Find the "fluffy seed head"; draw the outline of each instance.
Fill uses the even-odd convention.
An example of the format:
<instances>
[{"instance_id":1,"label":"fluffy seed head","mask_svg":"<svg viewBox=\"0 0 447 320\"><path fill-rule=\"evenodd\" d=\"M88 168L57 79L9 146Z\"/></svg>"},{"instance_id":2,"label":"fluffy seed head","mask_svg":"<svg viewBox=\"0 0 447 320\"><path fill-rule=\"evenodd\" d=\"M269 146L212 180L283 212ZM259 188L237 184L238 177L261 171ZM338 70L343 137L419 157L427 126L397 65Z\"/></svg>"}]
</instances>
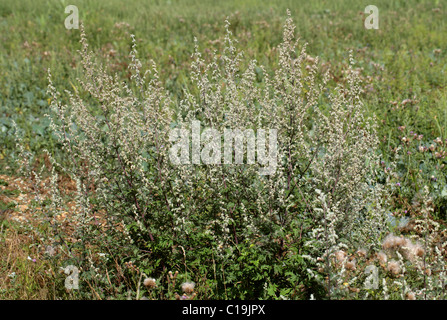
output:
<instances>
[{"instance_id":1,"label":"fluffy seed head","mask_svg":"<svg viewBox=\"0 0 447 320\"><path fill-rule=\"evenodd\" d=\"M388 263L388 268L387 266L388 271L395 275L399 274L401 270L399 262L393 260Z\"/></svg>"},{"instance_id":2,"label":"fluffy seed head","mask_svg":"<svg viewBox=\"0 0 447 320\"><path fill-rule=\"evenodd\" d=\"M401 236L402 237L398 237L396 236L394 240L395 241L395 245L398 246L403 246L407 244L408 240Z\"/></svg>"},{"instance_id":3,"label":"fluffy seed head","mask_svg":"<svg viewBox=\"0 0 447 320\"><path fill-rule=\"evenodd\" d=\"M153 278L146 278L143 283L145 287L152 288L156 287L156 280Z\"/></svg>"},{"instance_id":4,"label":"fluffy seed head","mask_svg":"<svg viewBox=\"0 0 447 320\"><path fill-rule=\"evenodd\" d=\"M389 234L384 240L382 244L383 248L385 249L389 249L394 247L395 245L395 236L393 234Z\"/></svg>"},{"instance_id":5,"label":"fluffy seed head","mask_svg":"<svg viewBox=\"0 0 447 320\"><path fill-rule=\"evenodd\" d=\"M415 246L414 244L413 250L414 254L419 257L423 257L425 253L425 251L421 245L420 244L416 244Z\"/></svg>"},{"instance_id":6,"label":"fluffy seed head","mask_svg":"<svg viewBox=\"0 0 447 320\"><path fill-rule=\"evenodd\" d=\"M352 271L356 270L356 262L355 260L351 260L351 261L346 262L345 267L348 270L352 270Z\"/></svg>"},{"instance_id":7,"label":"fluffy seed head","mask_svg":"<svg viewBox=\"0 0 447 320\"><path fill-rule=\"evenodd\" d=\"M190 294L194 291L195 283L193 282L184 282L181 286L183 291L188 294Z\"/></svg>"},{"instance_id":8,"label":"fluffy seed head","mask_svg":"<svg viewBox=\"0 0 447 320\"><path fill-rule=\"evenodd\" d=\"M414 244L409 240L408 240L403 247L403 252L405 257L412 262L414 262L415 261L417 257L423 257L425 253L425 251L422 246L418 243Z\"/></svg>"},{"instance_id":9,"label":"fluffy seed head","mask_svg":"<svg viewBox=\"0 0 447 320\"><path fill-rule=\"evenodd\" d=\"M342 250L340 250L335 253L335 256L338 262L343 262L346 257L347 254Z\"/></svg>"},{"instance_id":10,"label":"fluffy seed head","mask_svg":"<svg viewBox=\"0 0 447 320\"><path fill-rule=\"evenodd\" d=\"M402 236L396 236L393 234L389 234L384 240L382 244L382 245L384 249L390 249L394 248L408 246L406 245L411 244L411 241L407 239Z\"/></svg>"},{"instance_id":11,"label":"fluffy seed head","mask_svg":"<svg viewBox=\"0 0 447 320\"><path fill-rule=\"evenodd\" d=\"M407 296L407 300L416 300L416 297L414 293L412 292L408 292L406 296Z\"/></svg>"},{"instance_id":12,"label":"fluffy seed head","mask_svg":"<svg viewBox=\"0 0 447 320\"><path fill-rule=\"evenodd\" d=\"M360 248L357 252L358 255L362 257L366 257L367 253L367 250L363 248Z\"/></svg>"},{"instance_id":13,"label":"fluffy seed head","mask_svg":"<svg viewBox=\"0 0 447 320\"><path fill-rule=\"evenodd\" d=\"M387 262L387 256L383 251L379 251L381 252L377 253L377 257L379 261L382 265L385 265Z\"/></svg>"}]
</instances>

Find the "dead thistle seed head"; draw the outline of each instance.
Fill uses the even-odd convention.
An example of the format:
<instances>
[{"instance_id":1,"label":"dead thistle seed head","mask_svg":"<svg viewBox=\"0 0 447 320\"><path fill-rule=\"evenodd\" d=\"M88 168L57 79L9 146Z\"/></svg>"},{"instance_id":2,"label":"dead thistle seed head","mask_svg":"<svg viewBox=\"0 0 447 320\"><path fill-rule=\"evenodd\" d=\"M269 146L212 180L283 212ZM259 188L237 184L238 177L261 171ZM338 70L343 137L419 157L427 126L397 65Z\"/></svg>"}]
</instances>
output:
<instances>
[{"instance_id":1,"label":"dead thistle seed head","mask_svg":"<svg viewBox=\"0 0 447 320\"><path fill-rule=\"evenodd\" d=\"M184 282L181 286L184 293L189 294L193 293L195 285L195 283L193 282Z\"/></svg>"},{"instance_id":2,"label":"dead thistle seed head","mask_svg":"<svg viewBox=\"0 0 447 320\"><path fill-rule=\"evenodd\" d=\"M156 280L153 278L146 278L143 283L144 285L145 286L149 288L155 288L156 286Z\"/></svg>"},{"instance_id":3,"label":"dead thistle seed head","mask_svg":"<svg viewBox=\"0 0 447 320\"><path fill-rule=\"evenodd\" d=\"M413 250L414 254L419 257L423 257L425 255L425 251L420 243L414 245Z\"/></svg>"},{"instance_id":4,"label":"dead thistle seed head","mask_svg":"<svg viewBox=\"0 0 447 320\"><path fill-rule=\"evenodd\" d=\"M408 292L406 296L407 298L407 300L416 300L416 297L414 293L412 292Z\"/></svg>"},{"instance_id":5,"label":"dead thistle seed head","mask_svg":"<svg viewBox=\"0 0 447 320\"><path fill-rule=\"evenodd\" d=\"M391 233L384 239L382 245L384 249L389 249L393 248L397 246L402 242L399 237L397 237Z\"/></svg>"},{"instance_id":6,"label":"dead thistle seed head","mask_svg":"<svg viewBox=\"0 0 447 320\"><path fill-rule=\"evenodd\" d=\"M384 240L382 244L383 248L385 249L389 249L393 247L394 245L394 237L392 235L388 235Z\"/></svg>"},{"instance_id":7,"label":"dead thistle seed head","mask_svg":"<svg viewBox=\"0 0 447 320\"><path fill-rule=\"evenodd\" d=\"M388 263L388 268L387 266L388 271L392 273L393 275L397 275L401 272L401 268L399 262L393 260Z\"/></svg>"},{"instance_id":8,"label":"dead thistle seed head","mask_svg":"<svg viewBox=\"0 0 447 320\"><path fill-rule=\"evenodd\" d=\"M355 259L347 262L346 261L345 268L348 270L352 270L352 271L356 270L356 261Z\"/></svg>"},{"instance_id":9,"label":"dead thistle seed head","mask_svg":"<svg viewBox=\"0 0 447 320\"><path fill-rule=\"evenodd\" d=\"M336 252L335 255L336 258L339 263L342 263L345 259L347 255L343 250L340 250Z\"/></svg>"},{"instance_id":10,"label":"dead thistle seed head","mask_svg":"<svg viewBox=\"0 0 447 320\"><path fill-rule=\"evenodd\" d=\"M412 262L415 262L416 258L419 257L423 257L425 253L425 252L422 246L418 243L414 244L409 240L408 239L403 247L405 257Z\"/></svg>"},{"instance_id":11,"label":"dead thistle seed head","mask_svg":"<svg viewBox=\"0 0 447 320\"><path fill-rule=\"evenodd\" d=\"M379 251L381 252L377 253L377 257L379 261L380 264L384 266L387 262L387 256L383 251Z\"/></svg>"},{"instance_id":12,"label":"dead thistle seed head","mask_svg":"<svg viewBox=\"0 0 447 320\"><path fill-rule=\"evenodd\" d=\"M366 257L367 253L367 250L363 248L360 248L357 252L357 254L361 257Z\"/></svg>"},{"instance_id":13,"label":"dead thistle seed head","mask_svg":"<svg viewBox=\"0 0 447 320\"><path fill-rule=\"evenodd\" d=\"M398 246L404 246L410 241L407 239L402 236L398 237L396 235L395 240L395 245Z\"/></svg>"}]
</instances>

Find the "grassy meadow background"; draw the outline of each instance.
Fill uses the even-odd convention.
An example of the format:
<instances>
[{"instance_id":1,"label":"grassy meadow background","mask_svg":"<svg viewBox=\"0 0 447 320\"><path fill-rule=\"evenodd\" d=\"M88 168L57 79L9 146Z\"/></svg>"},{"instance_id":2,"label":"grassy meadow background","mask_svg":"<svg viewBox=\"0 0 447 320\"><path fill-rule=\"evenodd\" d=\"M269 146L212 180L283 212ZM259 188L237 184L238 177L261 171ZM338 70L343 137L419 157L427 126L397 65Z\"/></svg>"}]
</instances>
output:
<instances>
[{"instance_id":1,"label":"grassy meadow background","mask_svg":"<svg viewBox=\"0 0 447 320\"><path fill-rule=\"evenodd\" d=\"M131 34L137 38L139 56L142 61L155 60L162 79L174 100L182 98L182 88L188 85L191 58L194 48L193 38L197 37L200 50L210 57L213 50L222 51L224 43L226 17L231 24L230 28L247 60L256 59L259 64L275 67L277 63L275 51L282 38L282 30L288 8L297 27L295 32L307 45L308 54L320 57L320 62L330 67L334 82L338 81L349 60L349 50L353 51L356 67L360 68L365 90L362 98L370 113L375 115L379 123L380 148L385 166L393 157L398 145L407 155L398 161L399 176L396 180L399 186L392 195L393 210L399 215L412 217L418 214L414 206L414 196L427 184L434 202L434 216L443 226L446 218L447 202L445 142L439 151L441 155L422 156L417 152L420 143L429 148L438 137L444 142L447 138L447 3L442 1L415 0L375 1L236 0L222 1L203 0L165 1L119 0L99 1L82 1L0 0L0 176L0 209L4 213L0 221L0 299L52 299L58 296L73 297L62 290L63 282L56 284L50 280L50 275L42 272L48 267L43 259L31 264L35 246L39 239L30 223L23 224L6 216L18 209L16 199L20 192L10 181L19 175L15 161L18 156L14 140L16 134L11 121L16 122L26 148L38 154L38 163L45 162L42 150L47 149L63 159L55 139L49 132L49 122L44 116L49 110L47 70L51 69L54 85L59 89L78 90L76 79L81 73L79 50L80 30L68 30L63 26L66 15L63 10L68 4L76 5L91 47L110 69L124 79L128 76L129 53L132 45ZM364 8L371 3L379 8L379 30L367 30L364 26ZM423 135L421 140L413 139L409 144L401 138ZM61 292L52 289L57 285L62 286Z\"/></svg>"}]
</instances>

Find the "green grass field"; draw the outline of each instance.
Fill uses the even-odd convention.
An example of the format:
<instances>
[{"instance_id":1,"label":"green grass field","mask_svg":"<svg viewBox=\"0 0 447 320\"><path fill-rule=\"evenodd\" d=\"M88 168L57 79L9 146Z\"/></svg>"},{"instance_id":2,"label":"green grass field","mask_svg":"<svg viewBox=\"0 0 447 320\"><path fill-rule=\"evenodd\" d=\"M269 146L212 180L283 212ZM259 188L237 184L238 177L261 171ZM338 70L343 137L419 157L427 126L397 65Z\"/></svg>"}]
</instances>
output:
<instances>
[{"instance_id":1,"label":"green grass field","mask_svg":"<svg viewBox=\"0 0 447 320\"><path fill-rule=\"evenodd\" d=\"M15 160L18 156L14 140L16 134L11 122L16 122L26 148L37 154L38 161L43 161L42 152L45 148L62 158L54 136L49 133L49 122L44 116L49 110L50 99L46 92L49 68L56 88L75 91L80 87L76 79L81 73L79 50L80 30L66 30L64 8L70 4L77 6L91 47L111 71L126 79L133 33L137 39L139 58L146 63L153 59L164 83L175 101L183 97L182 89L190 83L190 66L195 36L206 59L215 49L218 53L224 48L225 18L231 23L230 28L247 60L256 59L259 64L275 67L278 63L275 51L282 38L282 30L288 8L297 26L296 33L308 45L307 52L331 68L332 81L337 82L348 63L350 49L363 80L365 91L362 99L371 114L376 116L379 125L380 147L384 163L391 161L397 146L401 146L406 154L397 164L400 189L393 197L394 210L403 215L410 211L415 194L428 184L434 202L434 217L442 221L446 220L447 196L446 142L436 156L421 158L417 151L420 144L429 147L438 136L444 142L447 138L447 4L438 0L355 1L241 0L217 1L181 0L146 1L136 0L82 1L0 0L0 174L7 176L18 176ZM23 273L21 286L7 281L0 282L0 299L55 298L48 293L48 281L33 278L32 273L39 267L26 267L26 257L29 253L30 240L19 240L24 228L12 220L2 223L0 238L5 245L11 236L18 240L10 248L25 248L22 259L15 266L16 273ZM364 28L365 6L373 4L379 8L379 30ZM14 209L14 192L5 188L0 195L0 210ZM6 279L12 271L10 258L0 260L0 278ZM420 142L402 143L402 138L415 135L424 135ZM12 290L15 284L21 290Z\"/></svg>"},{"instance_id":2,"label":"green grass field","mask_svg":"<svg viewBox=\"0 0 447 320\"><path fill-rule=\"evenodd\" d=\"M226 1L216 5L214 1L129 1L125 3L113 0L106 3L98 1L72 1L79 9L80 19L84 23L91 47L102 53L113 71L124 73L131 42L130 34L137 35L140 57L153 59L159 66L161 77L174 96L180 96L182 88L188 80L188 66L193 48L193 38L198 37L200 49L209 52L222 49L224 22L227 16L240 47L248 58L256 58L260 64L274 65L272 50L281 41L283 21L288 7L297 23L297 33L308 46L308 52L331 64L334 74L346 63L349 50L354 50L358 67L362 68L370 89L365 101L382 123L381 133L392 138L398 136L397 126L405 126L433 138L446 135L447 116L446 79L446 14L439 1L377 1L376 5L379 9L379 30L365 29L363 24L366 1ZM0 92L1 102L0 123L2 170L14 155L11 139L11 120L15 120L25 132L31 150L54 147L46 134L47 122L42 117L48 105L46 93L47 69L51 68L57 86L72 90L79 71L79 30L66 30L64 24L66 3L62 1L25 1L0 1L1 55L0 59L1 79ZM414 98L418 100L417 106L394 111L390 102Z\"/></svg>"}]
</instances>

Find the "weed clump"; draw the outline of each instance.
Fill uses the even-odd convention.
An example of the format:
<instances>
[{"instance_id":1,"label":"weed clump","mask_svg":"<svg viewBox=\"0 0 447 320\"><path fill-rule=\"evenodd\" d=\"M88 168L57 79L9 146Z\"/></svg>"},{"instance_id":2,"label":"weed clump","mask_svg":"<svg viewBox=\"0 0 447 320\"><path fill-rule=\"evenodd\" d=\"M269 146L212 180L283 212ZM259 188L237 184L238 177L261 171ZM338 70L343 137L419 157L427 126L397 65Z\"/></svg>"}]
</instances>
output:
<instances>
[{"instance_id":1,"label":"weed clump","mask_svg":"<svg viewBox=\"0 0 447 320\"><path fill-rule=\"evenodd\" d=\"M391 187L393 175L387 175L384 183L378 183L381 166L377 150L379 144L375 119L369 116L361 98L363 90L352 53L343 80L334 87L330 85L330 72L322 72L318 57L311 57L295 38L295 27L289 13L278 50L278 68L270 72L252 60L243 68L243 53L239 52L227 21L224 52L208 61L203 58L196 40L190 70L193 86L184 89L184 99L175 102L159 78L157 67L153 61L147 65L139 60L135 36L132 44L129 80L124 81L110 75L89 50L85 32L81 33L81 55L84 72L75 91L62 94L54 87L50 72L48 91L51 97L50 127L72 165L63 166L49 153L53 178L50 211L62 213L64 205L56 184L58 172L68 176L75 184L75 212L70 236L57 233L72 262L82 269L80 277L89 286L81 288L81 295L88 297L130 297L144 289L150 298L186 299L198 298L277 299L368 297L371 293L363 285L367 264L374 262L373 253L377 252L378 262L396 279L406 271L397 247L408 260L425 258L427 250L419 244L391 234L381 241L388 232L386 192ZM276 130L275 153L269 145L268 155L275 157L276 169L265 176L259 174L264 161L235 163L231 162L208 164L192 161L179 164L171 161L172 132L193 133L195 120L214 130L268 128ZM396 250L397 260L389 260L383 250ZM387 279L383 278L381 293L388 297ZM197 145L203 151L209 142L205 139ZM184 295L179 296L176 283L180 282ZM357 260L352 253L355 248L361 248ZM207 137L206 131L199 128L200 137ZM141 282L143 274L155 276ZM55 230L59 223L53 218L51 223Z\"/></svg>"}]
</instances>

